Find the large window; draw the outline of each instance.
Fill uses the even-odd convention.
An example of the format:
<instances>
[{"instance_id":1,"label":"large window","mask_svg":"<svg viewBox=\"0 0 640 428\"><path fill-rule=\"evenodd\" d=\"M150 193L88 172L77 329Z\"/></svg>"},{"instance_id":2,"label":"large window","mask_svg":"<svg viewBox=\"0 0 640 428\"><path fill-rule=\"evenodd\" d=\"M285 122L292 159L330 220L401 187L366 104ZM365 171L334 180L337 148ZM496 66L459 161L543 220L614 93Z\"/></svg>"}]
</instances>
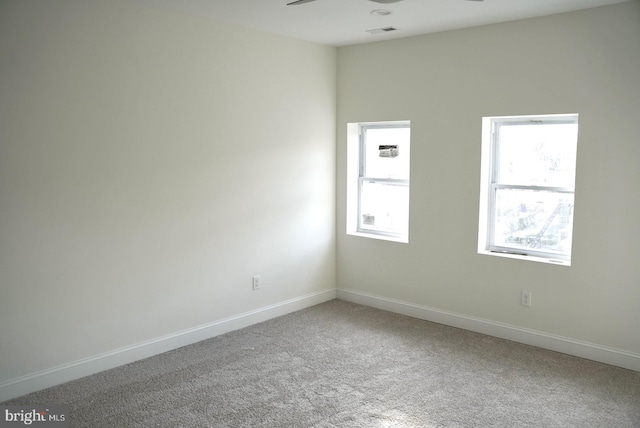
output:
<instances>
[{"instance_id":1,"label":"large window","mask_svg":"<svg viewBox=\"0 0 640 428\"><path fill-rule=\"evenodd\" d=\"M569 265L571 260L576 159L578 135L578 115L547 115L543 116L491 117L483 119L482 177L478 252L486 254L501 255Z\"/></svg>"},{"instance_id":2,"label":"large window","mask_svg":"<svg viewBox=\"0 0 640 428\"><path fill-rule=\"evenodd\" d=\"M408 242L409 214L410 150L410 122L386 122L350 124L349 148L350 187L348 193L348 233L358 235L404 242Z\"/></svg>"}]
</instances>

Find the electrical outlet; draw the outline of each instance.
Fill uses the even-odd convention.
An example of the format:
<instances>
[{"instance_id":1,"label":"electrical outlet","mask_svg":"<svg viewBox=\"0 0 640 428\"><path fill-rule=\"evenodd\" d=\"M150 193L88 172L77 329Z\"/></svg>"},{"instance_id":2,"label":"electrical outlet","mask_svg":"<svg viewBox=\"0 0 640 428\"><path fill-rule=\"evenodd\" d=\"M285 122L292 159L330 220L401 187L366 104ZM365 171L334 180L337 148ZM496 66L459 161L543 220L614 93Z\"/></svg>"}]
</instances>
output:
<instances>
[{"instance_id":1,"label":"electrical outlet","mask_svg":"<svg viewBox=\"0 0 640 428\"><path fill-rule=\"evenodd\" d=\"M255 292L255 290L260 290L261 286L261 280L260 275L256 275L252 277L252 288Z\"/></svg>"},{"instance_id":2,"label":"electrical outlet","mask_svg":"<svg viewBox=\"0 0 640 428\"><path fill-rule=\"evenodd\" d=\"M532 293L529 291L522 291L521 294L521 305L528 307L532 307Z\"/></svg>"}]
</instances>

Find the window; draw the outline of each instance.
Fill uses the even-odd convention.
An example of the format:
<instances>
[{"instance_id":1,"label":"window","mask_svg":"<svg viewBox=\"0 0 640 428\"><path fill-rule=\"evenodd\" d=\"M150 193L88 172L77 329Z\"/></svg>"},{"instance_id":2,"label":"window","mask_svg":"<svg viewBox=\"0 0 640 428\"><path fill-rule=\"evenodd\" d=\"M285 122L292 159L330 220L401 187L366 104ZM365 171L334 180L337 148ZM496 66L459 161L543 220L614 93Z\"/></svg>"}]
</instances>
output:
<instances>
[{"instance_id":1,"label":"window","mask_svg":"<svg viewBox=\"0 0 640 428\"><path fill-rule=\"evenodd\" d=\"M578 114L560 115L501 117L483 117L482 169L478 253L488 254L570 265L571 259L576 159L578 132Z\"/></svg>"},{"instance_id":2,"label":"window","mask_svg":"<svg viewBox=\"0 0 640 428\"><path fill-rule=\"evenodd\" d=\"M356 235L402 242L408 242L409 212L410 150L410 124L407 120L400 122L383 122L348 124L348 162L349 166L348 177L347 233Z\"/></svg>"}]
</instances>

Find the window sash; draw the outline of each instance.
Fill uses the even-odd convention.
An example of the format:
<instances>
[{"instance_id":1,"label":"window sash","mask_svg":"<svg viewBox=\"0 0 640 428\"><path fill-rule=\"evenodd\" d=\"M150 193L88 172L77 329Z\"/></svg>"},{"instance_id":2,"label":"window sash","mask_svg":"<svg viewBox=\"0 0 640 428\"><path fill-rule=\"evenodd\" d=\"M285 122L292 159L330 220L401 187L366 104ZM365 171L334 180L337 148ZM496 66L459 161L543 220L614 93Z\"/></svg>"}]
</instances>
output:
<instances>
[{"instance_id":1,"label":"window sash","mask_svg":"<svg viewBox=\"0 0 640 428\"><path fill-rule=\"evenodd\" d=\"M569 228L572 232L573 220L573 203L575 192L570 188L563 188L493 184L491 191L491 198L488 233L488 250L493 252L511 254L525 256L533 256L564 260L570 260L571 251L570 246L567 251L549 249L545 250L536 249L544 238L549 239L550 235L545 234L549 227L553 225L559 211L563 208L570 210ZM567 205L569 203L563 202L557 202L552 211L537 215L543 220L541 225L536 224L536 229L530 230L528 235L521 239L527 241L527 245L506 245L497 243L498 225L498 192L501 190L511 190L527 192L537 192L541 194L546 194L547 198L551 195L562 195L559 201L567 197L572 201L569 206L562 207L561 204ZM526 228L523 229L522 234L526 234ZM514 231L513 236L519 233ZM524 212L529 212L528 207Z\"/></svg>"},{"instance_id":2,"label":"window sash","mask_svg":"<svg viewBox=\"0 0 640 428\"><path fill-rule=\"evenodd\" d=\"M406 232L399 233L388 231L378 229L374 227L368 227L364 224L363 215L367 213L362 212L363 206L363 187L365 183L380 184L391 186L396 186L410 189L409 180L389 179L384 179L365 177L359 177L358 184L358 209L357 232L362 233L374 234L398 238L406 236Z\"/></svg>"},{"instance_id":3,"label":"window sash","mask_svg":"<svg viewBox=\"0 0 640 428\"><path fill-rule=\"evenodd\" d=\"M359 157L359 177L367 177L370 179L385 179L382 177L374 177L367 174L366 169L367 169L366 162L366 154L367 146L366 148L367 133L369 130L386 129L395 129L410 128L410 123L397 123L395 124L366 124L360 125Z\"/></svg>"}]
</instances>

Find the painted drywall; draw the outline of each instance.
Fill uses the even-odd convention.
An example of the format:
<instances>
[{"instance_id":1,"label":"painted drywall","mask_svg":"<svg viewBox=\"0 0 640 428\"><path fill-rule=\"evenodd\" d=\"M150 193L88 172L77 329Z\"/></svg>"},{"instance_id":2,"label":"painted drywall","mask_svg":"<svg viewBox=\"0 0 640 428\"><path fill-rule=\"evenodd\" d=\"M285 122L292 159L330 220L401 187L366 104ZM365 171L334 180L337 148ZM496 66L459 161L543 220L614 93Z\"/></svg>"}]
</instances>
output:
<instances>
[{"instance_id":1,"label":"painted drywall","mask_svg":"<svg viewBox=\"0 0 640 428\"><path fill-rule=\"evenodd\" d=\"M406 302L625 351L640 354L640 221L640 119L640 50L640 2L633 2L553 16L384 42L345 47L338 50L337 252L339 289ZM477 255L481 120L485 116L551 113L580 113L572 267ZM348 122L412 120L410 238L408 244L393 243L345 235L346 187L346 132ZM532 291L533 305L529 308L520 305L520 290Z\"/></svg>"},{"instance_id":2,"label":"painted drywall","mask_svg":"<svg viewBox=\"0 0 640 428\"><path fill-rule=\"evenodd\" d=\"M0 383L309 294L335 289L335 115L336 49L219 24L129 1L35 0L0 1L0 330ZM252 291L252 275L262 275L262 290Z\"/></svg>"}]
</instances>

